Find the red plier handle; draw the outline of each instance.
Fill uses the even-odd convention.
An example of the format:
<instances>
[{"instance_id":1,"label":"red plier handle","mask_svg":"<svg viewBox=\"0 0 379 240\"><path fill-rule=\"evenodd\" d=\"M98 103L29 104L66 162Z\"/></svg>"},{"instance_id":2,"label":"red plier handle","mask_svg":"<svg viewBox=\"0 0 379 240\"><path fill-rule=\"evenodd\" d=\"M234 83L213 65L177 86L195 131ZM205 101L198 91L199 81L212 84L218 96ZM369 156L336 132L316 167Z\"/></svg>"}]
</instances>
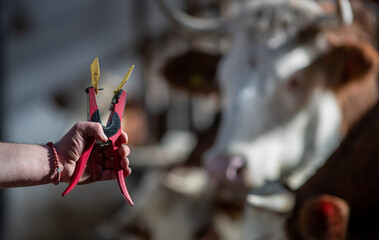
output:
<instances>
[{"instance_id":1,"label":"red plier handle","mask_svg":"<svg viewBox=\"0 0 379 240\"><path fill-rule=\"evenodd\" d=\"M103 126L104 132L107 136L109 140L113 147L113 158L114 168L117 174L117 179L120 190L123 196L132 207L134 204L129 194L125 184L124 171L121 166L120 163L121 158L119 154L119 149L122 145L121 140L121 122L126 102L126 92L121 89L114 96L112 100L111 107L111 112L106 126ZM91 152L94 146L96 141L93 137L87 140L87 142L84 151L77 164L71 181L67 188L61 195L64 196L72 190L77 184L81 176L88 161ZM89 120L95 122L101 123L100 116L93 87L89 87L87 91L89 103Z\"/></svg>"}]
</instances>

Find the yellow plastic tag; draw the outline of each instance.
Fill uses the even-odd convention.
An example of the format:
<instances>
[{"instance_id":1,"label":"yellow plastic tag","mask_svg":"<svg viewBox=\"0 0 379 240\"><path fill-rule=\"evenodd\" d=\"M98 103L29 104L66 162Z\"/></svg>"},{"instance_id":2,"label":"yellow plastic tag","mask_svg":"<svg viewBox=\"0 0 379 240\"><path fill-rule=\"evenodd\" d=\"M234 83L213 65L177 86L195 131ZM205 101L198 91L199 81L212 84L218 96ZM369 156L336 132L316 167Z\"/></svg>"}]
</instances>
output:
<instances>
[{"instance_id":1,"label":"yellow plastic tag","mask_svg":"<svg viewBox=\"0 0 379 240\"><path fill-rule=\"evenodd\" d=\"M99 63L98 58L97 56L91 65L91 71L92 81L92 85L94 89L96 95L98 92L98 85L100 74Z\"/></svg>"},{"instance_id":2,"label":"yellow plastic tag","mask_svg":"<svg viewBox=\"0 0 379 240\"><path fill-rule=\"evenodd\" d=\"M132 65L129 69L125 76L117 88L114 92L114 94L118 94L118 93L122 88L123 86L126 82L130 76L132 71L133 71L135 65Z\"/></svg>"}]
</instances>

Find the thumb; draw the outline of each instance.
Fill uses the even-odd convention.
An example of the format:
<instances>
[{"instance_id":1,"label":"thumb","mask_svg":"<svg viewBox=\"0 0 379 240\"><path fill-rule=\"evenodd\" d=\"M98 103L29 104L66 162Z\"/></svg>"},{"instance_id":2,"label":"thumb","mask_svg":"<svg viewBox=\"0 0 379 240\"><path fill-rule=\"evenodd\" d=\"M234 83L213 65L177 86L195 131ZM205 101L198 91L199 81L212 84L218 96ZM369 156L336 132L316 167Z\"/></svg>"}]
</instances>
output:
<instances>
[{"instance_id":1,"label":"thumb","mask_svg":"<svg viewBox=\"0 0 379 240\"><path fill-rule=\"evenodd\" d=\"M102 126L100 123L92 122L85 122L83 127L83 134L86 138L91 137L93 137L97 140L104 142L108 141L108 137L105 134Z\"/></svg>"}]
</instances>

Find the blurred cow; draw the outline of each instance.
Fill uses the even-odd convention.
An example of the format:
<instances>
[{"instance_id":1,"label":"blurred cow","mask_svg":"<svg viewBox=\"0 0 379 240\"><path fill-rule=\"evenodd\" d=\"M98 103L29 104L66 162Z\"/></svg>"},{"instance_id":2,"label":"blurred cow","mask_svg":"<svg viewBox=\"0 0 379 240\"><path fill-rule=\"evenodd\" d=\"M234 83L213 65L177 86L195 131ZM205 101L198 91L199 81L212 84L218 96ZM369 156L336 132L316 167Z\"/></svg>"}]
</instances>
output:
<instances>
[{"instance_id":1,"label":"blurred cow","mask_svg":"<svg viewBox=\"0 0 379 240\"><path fill-rule=\"evenodd\" d=\"M283 239L283 214L289 211L293 205L291 190L298 189L331 154L351 127L377 100L377 53L369 43L368 30L370 24L369 13L353 23L353 12L349 0L336 0L334 5L324 1L320 3L310 0L252 0L239 2L235 6L231 6L226 16L219 19L202 19L190 16L167 5L162 1L158 1L162 9L172 21L180 27L196 33L229 34L234 37L228 51L220 61L218 72L223 100L223 118L216 142L206 155L205 165L210 170L215 186L229 187L226 195L234 197L239 189L243 191L249 190L246 200L250 205L248 239ZM270 224L257 225L257 221L270 221ZM359 1L353 1L353 7L361 8Z\"/></svg>"},{"instance_id":2,"label":"blurred cow","mask_svg":"<svg viewBox=\"0 0 379 240\"><path fill-rule=\"evenodd\" d=\"M336 2L335 13L326 13L322 6L313 1L284 1L246 1L237 16L233 15L226 20L218 22L209 22L191 18L161 3L171 18L182 26L193 31L219 31L222 25L239 24L233 28L234 41L229 51L221 61L218 72L224 103L223 113L224 117L217 142L207 154L207 164L210 170L223 167L222 171L215 171L220 180L230 184L243 182L250 188L260 188L268 181L286 181L292 189L299 187L337 146L341 138L348 129L376 100L375 77L375 51L365 43L327 37L325 30L344 28L352 23L352 12L348 1L340 0ZM355 114L348 109L347 98L354 98L357 91L364 94L364 103L354 108Z\"/></svg>"}]
</instances>

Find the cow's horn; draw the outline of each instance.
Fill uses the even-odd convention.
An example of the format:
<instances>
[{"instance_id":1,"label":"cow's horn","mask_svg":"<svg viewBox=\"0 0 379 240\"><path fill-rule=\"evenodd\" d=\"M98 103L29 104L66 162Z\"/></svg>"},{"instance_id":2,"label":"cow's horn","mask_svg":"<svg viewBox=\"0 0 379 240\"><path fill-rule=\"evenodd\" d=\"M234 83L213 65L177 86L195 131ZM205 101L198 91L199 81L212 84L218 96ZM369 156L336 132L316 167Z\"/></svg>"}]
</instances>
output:
<instances>
[{"instance_id":1,"label":"cow's horn","mask_svg":"<svg viewBox=\"0 0 379 240\"><path fill-rule=\"evenodd\" d=\"M206 19L192 16L174 8L166 4L164 0L157 0L156 2L163 12L172 22L180 27L185 29L185 30L197 33L222 33L222 28L223 30L228 19L219 19L215 18L211 19Z\"/></svg>"},{"instance_id":2,"label":"cow's horn","mask_svg":"<svg viewBox=\"0 0 379 240\"><path fill-rule=\"evenodd\" d=\"M350 4L349 0L337 0L337 10L340 21L340 23L346 26L348 26L352 24L353 20L353 13L352 8Z\"/></svg>"},{"instance_id":3,"label":"cow's horn","mask_svg":"<svg viewBox=\"0 0 379 240\"><path fill-rule=\"evenodd\" d=\"M179 27L191 32L200 33L208 33L225 34L226 27L230 22L238 17L239 11L233 11L231 15L221 18L203 18L192 16L170 6L163 0L155 0L163 13L175 24ZM337 27L342 25L349 26L353 20L353 12L349 0L336 0L336 9L338 17L329 15L323 15L319 20L319 25L323 28ZM262 5L269 4L273 4L275 0L256 0L258 1L253 1L245 6L244 5L245 11L256 11ZM314 6L307 1L301 0L291 0L292 5L307 9L314 10Z\"/></svg>"},{"instance_id":4,"label":"cow's horn","mask_svg":"<svg viewBox=\"0 0 379 240\"><path fill-rule=\"evenodd\" d=\"M323 15L319 20L319 21L318 25L325 29L334 28L344 26L349 26L352 24L353 20L353 12L349 0L336 0L336 13L332 15Z\"/></svg>"}]
</instances>

